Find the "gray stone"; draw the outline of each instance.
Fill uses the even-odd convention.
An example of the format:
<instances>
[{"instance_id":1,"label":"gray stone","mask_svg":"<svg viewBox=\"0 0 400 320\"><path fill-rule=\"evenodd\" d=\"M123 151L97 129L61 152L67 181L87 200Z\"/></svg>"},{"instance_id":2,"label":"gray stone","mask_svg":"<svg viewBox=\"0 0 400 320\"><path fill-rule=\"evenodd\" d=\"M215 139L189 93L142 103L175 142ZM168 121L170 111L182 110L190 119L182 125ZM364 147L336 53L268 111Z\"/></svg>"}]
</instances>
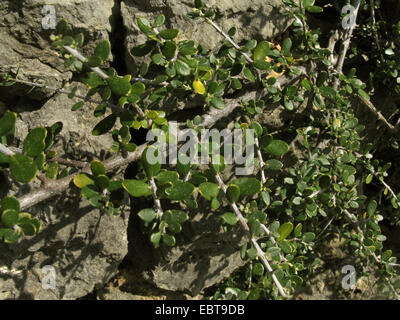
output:
<instances>
[{"instance_id":1,"label":"gray stone","mask_svg":"<svg viewBox=\"0 0 400 320\"><path fill-rule=\"evenodd\" d=\"M204 22L200 19L192 20L187 17L187 13L193 10L194 6L194 0L188 0L184 1L178 0L155 0L151 1L131 0L123 0L121 3L121 12L127 32L125 44L127 48L126 59L129 70L135 70L135 62L129 52L131 48L146 41L146 37L139 29L136 22L138 17L145 17L153 21L157 15L162 14L166 15L166 27L171 28L178 28L181 32L178 38L183 39L193 40L210 49L215 49L223 38L213 27ZM237 27L237 34L234 38L236 42L240 43L244 40L254 39L261 40L269 39L278 35L284 32L290 24L292 20L283 14L282 3L280 0L258 0L248 1L226 0L211 0L206 3L211 7L216 8L216 23L220 25L226 33L231 27Z\"/></svg>"},{"instance_id":2,"label":"gray stone","mask_svg":"<svg viewBox=\"0 0 400 320\"><path fill-rule=\"evenodd\" d=\"M60 86L63 80L69 80L73 73L65 71L63 59L51 47L49 37L54 30L45 30L42 26L42 19L46 16L42 12L44 5L53 5L56 10L56 20L58 21L64 18L74 27L74 33L83 32L87 42L85 49L86 53L92 51L99 39L108 39L108 35L111 31L114 20L114 12L119 9L114 0L102 0L100 6L98 0L82 0L78 1L70 0L55 2L44 0L30 0L26 1L2 0L0 4L0 38L2 42L0 49L0 73L4 72L15 71L20 68L20 78L25 80L42 79L48 84ZM23 96L26 92L26 86L15 87L13 94ZM30 96L37 99L43 99L43 94L37 93Z\"/></svg>"}]
</instances>

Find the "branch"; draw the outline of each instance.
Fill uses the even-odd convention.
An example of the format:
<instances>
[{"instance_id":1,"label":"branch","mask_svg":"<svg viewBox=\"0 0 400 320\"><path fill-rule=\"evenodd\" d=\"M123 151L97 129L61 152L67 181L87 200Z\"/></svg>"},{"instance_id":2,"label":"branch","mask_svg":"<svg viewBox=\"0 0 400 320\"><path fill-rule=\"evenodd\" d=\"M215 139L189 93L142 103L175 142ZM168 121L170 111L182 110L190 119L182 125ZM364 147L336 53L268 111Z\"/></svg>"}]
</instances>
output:
<instances>
[{"instance_id":1,"label":"branch","mask_svg":"<svg viewBox=\"0 0 400 320\"><path fill-rule=\"evenodd\" d=\"M237 49L245 58L249 63L253 63L254 62L246 53L242 52L240 46L235 43L230 36L225 33L219 26L210 19L206 17L205 20L205 21L211 25L227 40L231 43L233 47Z\"/></svg>"},{"instance_id":2,"label":"branch","mask_svg":"<svg viewBox=\"0 0 400 320\"><path fill-rule=\"evenodd\" d=\"M16 79L12 80L18 83L29 85L29 86L41 88L59 93L66 94L68 95L72 93L72 91L53 87L42 84L21 80L16 78ZM118 112L124 111L125 109L117 105L115 105L107 101L104 101L95 99L82 95L78 94L74 94L74 96L83 100L94 103L99 104L105 104L115 111ZM140 110L143 115L144 116L143 112L140 108ZM136 107L135 109L137 111L138 111Z\"/></svg>"},{"instance_id":3,"label":"branch","mask_svg":"<svg viewBox=\"0 0 400 320\"><path fill-rule=\"evenodd\" d=\"M350 26L350 27L345 34L345 38L341 48L341 51L339 55L337 64L336 68L336 72L341 75L342 71L344 62L350 43L351 38L355 27L359 8L361 3L361 0L356 0L356 3L354 13L354 24ZM340 81L338 76L335 80L333 88L337 91Z\"/></svg>"},{"instance_id":4,"label":"branch","mask_svg":"<svg viewBox=\"0 0 400 320\"><path fill-rule=\"evenodd\" d=\"M33 191L19 198L21 209L22 211L34 205L51 198L54 196L67 190L69 186L75 175L86 172L90 172L90 167L89 163L86 167L73 174L61 179L54 181L52 181L44 188ZM143 144L134 152L129 152L126 158L124 158L121 156L114 157L103 162L105 166L107 172L112 171L120 167L127 165L131 162L139 160L147 144Z\"/></svg>"},{"instance_id":5,"label":"branch","mask_svg":"<svg viewBox=\"0 0 400 320\"><path fill-rule=\"evenodd\" d=\"M150 179L149 177L150 187L152 192L155 208L158 216L160 221L163 215L163 211L160 200L157 195L157 187L155 181L153 177L151 177Z\"/></svg>"},{"instance_id":6,"label":"branch","mask_svg":"<svg viewBox=\"0 0 400 320\"><path fill-rule=\"evenodd\" d=\"M76 58L83 63L87 63L87 59L76 50L68 46L64 46L63 48ZM166 86L170 86L170 84L166 82L158 83L156 81L148 79L132 77L132 80L135 81L152 84L155 85ZM103 71L98 67L94 67L90 69L104 80L105 80L110 77Z\"/></svg>"},{"instance_id":7,"label":"branch","mask_svg":"<svg viewBox=\"0 0 400 320\"><path fill-rule=\"evenodd\" d=\"M15 154L13 151L12 151L7 147L0 143L0 152L8 156L11 156Z\"/></svg>"},{"instance_id":8,"label":"branch","mask_svg":"<svg viewBox=\"0 0 400 320\"><path fill-rule=\"evenodd\" d=\"M357 94L356 96L362 103L364 105L378 118L378 120L382 121L390 132L393 134L397 133L399 129L399 127L398 126L394 126L388 122L388 121L376 108L372 103L372 102Z\"/></svg>"},{"instance_id":9,"label":"branch","mask_svg":"<svg viewBox=\"0 0 400 320\"><path fill-rule=\"evenodd\" d=\"M278 289L278 290L282 297L286 298L288 297L279 281L276 276L273 272L273 270L265 256L265 252L261 248L258 243L256 239L253 238L251 234L250 229L245 219L240 211L237 206L235 202L228 201L230 206L234 212L238 219L247 236L253 245L257 252L258 259L260 259L264 266L271 275L274 282ZM222 189L226 196L226 186L220 176L216 172L215 177L221 189Z\"/></svg>"}]
</instances>

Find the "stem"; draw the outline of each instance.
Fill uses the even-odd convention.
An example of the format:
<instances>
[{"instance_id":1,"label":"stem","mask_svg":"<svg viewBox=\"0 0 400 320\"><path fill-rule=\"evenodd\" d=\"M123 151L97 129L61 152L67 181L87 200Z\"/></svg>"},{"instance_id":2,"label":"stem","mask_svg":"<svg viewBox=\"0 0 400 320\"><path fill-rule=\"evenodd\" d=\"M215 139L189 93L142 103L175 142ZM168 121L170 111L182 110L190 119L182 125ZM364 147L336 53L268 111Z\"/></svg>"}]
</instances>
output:
<instances>
[{"instance_id":1,"label":"stem","mask_svg":"<svg viewBox=\"0 0 400 320\"><path fill-rule=\"evenodd\" d=\"M264 252L259 245L256 239L253 238L251 234L250 229L245 219L240 211L237 206L235 202L228 201L230 206L234 212L238 219L247 236L253 245L257 252L257 256L261 261L264 266L271 275L274 282L278 289L278 290L282 297L286 298L288 297L283 288L281 284L274 273L272 268L265 256ZM220 188L222 189L226 196L226 186L221 178L217 172L215 176Z\"/></svg>"},{"instance_id":2,"label":"stem","mask_svg":"<svg viewBox=\"0 0 400 320\"><path fill-rule=\"evenodd\" d=\"M15 154L15 153L8 148L2 144L0 142L0 152L8 156L11 156Z\"/></svg>"},{"instance_id":3,"label":"stem","mask_svg":"<svg viewBox=\"0 0 400 320\"><path fill-rule=\"evenodd\" d=\"M149 178L150 186L152 193L154 201L155 208L158 216L160 221L163 215L163 211L160 200L157 195L157 187L154 178Z\"/></svg>"},{"instance_id":4,"label":"stem","mask_svg":"<svg viewBox=\"0 0 400 320\"><path fill-rule=\"evenodd\" d=\"M354 14L355 15L354 20L354 24L350 26L350 27L345 34L345 38L340 52L336 68L336 72L341 75L342 71L344 62L350 43L351 38L355 27L359 8L361 3L361 0L356 0L356 2ZM337 91L340 81L338 76L335 80L333 88Z\"/></svg>"},{"instance_id":5,"label":"stem","mask_svg":"<svg viewBox=\"0 0 400 320\"><path fill-rule=\"evenodd\" d=\"M210 19L206 17L205 20L208 23L212 26L236 49L242 54L249 63L253 63L254 62L246 53L242 52L240 46L235 43L230 36L225 33L217 24Z\"/></svg>"}]
</instances>

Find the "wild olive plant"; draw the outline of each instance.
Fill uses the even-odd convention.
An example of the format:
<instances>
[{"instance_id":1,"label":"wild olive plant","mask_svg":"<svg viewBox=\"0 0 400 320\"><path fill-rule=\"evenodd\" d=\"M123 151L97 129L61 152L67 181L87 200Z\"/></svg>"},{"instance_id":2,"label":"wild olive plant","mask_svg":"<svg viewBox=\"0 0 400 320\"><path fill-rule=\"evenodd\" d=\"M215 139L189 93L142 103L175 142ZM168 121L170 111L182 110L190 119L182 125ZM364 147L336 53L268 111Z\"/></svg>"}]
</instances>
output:
<instances>
[{"instance_id":1,"label":"wild olive plant","mask_svg":"<svg viewBox=\"0 0 400 320\"><path fill-rule=\"evenodd\" d=\"M340 236L349 255L356 253L361 259L360 270L374 263L383 281L383 287L392 297L399 298L400 283L394 270L399 266L389 250L384 250L382 242L386 239L379 226L382 217L375 199L369 199L360 192L360 186L376 177L390 193L394 207L399 206L399 198L384 180L388 167L372 159L371 146L364 143L362 134L364 127L359 124L352 108L351 99L355 97L392 130L397 130L376 109L369 100L365 85L357 76L354 68L345 76L342 71L343 61L336 64L332 61L333 49L321 48L317 30L311 30L307 23L307 14L323 12L312 0L283 1L294 21L291 37L285 38L280 44L252 39L239 46L234 40L236 29L232 28L226 33L214 21L215 11L200 0L195 0L195 10L187 15L191 19L200 19L212 26L224 39L219 49L208 50L190 40L180 40L178 29L162 29L166 18L160 14L153 22L143 17L137 20L138 27L147 37L147 41L129 50L139 65L137 74L118 75L115 69L106 67L112 49L108 40L100 42L91 57L85 57L79 52L84 43L84 34L73 35L66 20L61 20L51 38L53 47L60 51L65 60L65 67L77 72L88 89L87 95L78 95L76 86L71 90L50 87L42 83L25 81L12 73L2 76L2 85L8 86L20 83L65 94L82 100L71 107L71 112L84 108L86 100L98 104L92 115L101 119L91 132L95 136L111 134L113 142L109 149L117 155L103 161L96 159L89 163L68 159L51 149L62 128L62 123L32 129L23 141L23 148L12 147L17 114L7 110L0 120L0 165L17 183L29 183L39 178L44 187L19 198L8 196L1 201L1 238L8 243L17 242L21 236L31 236L40 231L41 222L24 211L30 207L68 189L71 182L92 205L111 215L119 214L126 191L132 198L153 198L154 205L137 213L149 231L149 240L156 246L176 246L177 237L192 211L197 209L200 197L210 202L210 210L220 217L222 230L235 232L242 231L248 242L238 250L245 263L245 279L240 283L231 279L224 293L217 291L213 299L288 298L303 284L303 279L318 266L317 245L328 233ZM200 166L190 161L193 154L179 153L172 162L167 150L150 143L138 146L131 141L137 130L144 129L163 139L162 143L176 144L179 139L172 129L162 105L169 96L179 96L185 101L185 95L196 94L205 113L178 125L189 130L196 136L226 117L234 118L234 127L242 131L246 145L254 145L254 152L246 155L245 167L256 166L250 175L238 176L225 181L224 171L239 167L222 156L227 150L243 152L242 145L202 140L195 152L205 154L209 161ZM307 120L273 132L254 119L274 105L279 105L294 116L302 104L306 105ZM283 157L290 154L290 142L281 137L297 135L301 155L295 166L285 167ZM134 179L115 179L110 172L135 161L140 162L139 171ZM348 46L344 43L338 57L345 57ZM353 28L348 31L346 41L350 40Z\"/></svg>"}]
</instances>

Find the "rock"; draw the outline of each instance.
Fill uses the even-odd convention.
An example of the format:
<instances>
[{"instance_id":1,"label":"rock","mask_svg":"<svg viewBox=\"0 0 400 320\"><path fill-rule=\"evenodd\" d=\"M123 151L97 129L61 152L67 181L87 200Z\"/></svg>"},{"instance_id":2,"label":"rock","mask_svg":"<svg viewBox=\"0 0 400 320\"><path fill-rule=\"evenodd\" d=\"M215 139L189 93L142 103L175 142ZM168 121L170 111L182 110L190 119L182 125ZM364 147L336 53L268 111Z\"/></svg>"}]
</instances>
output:
<instances>
[{"instance_id":1,"label":"rock","mask_svg":"<svg viewBox=\"0 0 400 320\"><path fill-rule=\"evenodd\" d=\"M76 299L104 286L117 271L120 264L128 252L127 232L129 212L128 198L120 216L109 216L102 214L81 197L77 188L72 187L65 193L26 210L42 221L44 226L39 235L22 239L20 243L12 245L0 244L0 297L7 299ZM19 116L17 124L17 139L22 141L29 130L39 126L49 126L58 121L63 122L63 129L54 147L60 154L65 154L69 159L90 160L94 158L102 159L106 156L112 141L109 135L95 137L91 135L91 129L101 120L91 115L95 105L88 103L81 109L75 112L69 111L75 102L63 94L50 100L39 110L31 112L22 112ZM54 266L56 274L56 290L44 290L41 283L45 274L40 271L46 265ZM30 185L13 185L8 181L9 189L7 193L19 197L39 187L39 182L35 182ZM120 168L116 175L120 177L125 168ZM84 88L82 84L77 84L81 93ZM1 199L6 194L0 194Z\"/></svg>"},{"instance_id":2,"label":"rock","mask_svg":"<svg viewBox=\"0 0 400 320\"><path fill-rule=\"evenodd\" d=\"M0 248L0 297L4 299L33 299L37 300L50 299L76 299L84 296L96 289L103 287L116 272L120 263L127 253L127 239L126 235L127 223L127 216L125 211L121 216L112 216L102 215L86 201L80 201L77 194L70 193L36 206L29 211L42 220L47 220L42 231L36 236L24 239L17 244L9 245L1 243ZM46 280L49 273L42 269L46 266L53 266L55 273L55 289L46 289L42 288L42 282L49 284Z\"/></svg>"},{"instance_id":3,"label":"rock","mask_svg":"<svg viewBox=\"0 0 400 320\"><path fill-rule=\"evenodd\" d=\"M146 41L146 37L139 29L137 25L137 18L142 16L154 21L157 15L162 14L166 15L166 27L171 28L176 28L180 30L180 39L189 39L201 44L207 48L212 49L216 48L223 38L213 27L204 22L200 19L192 20L187 17L187 13L193 10L194 6L194 1L162 0L122 0L121 5L121 12L127 32L125 44L127 48L126 57L128 69L134 72L135 68L135 62L129 52L131 48ZM216 8L216 23L220 25L226 32L232 27L237 27L237 34L234 38L238 43L251 39L263 40L275 37L285 31L292 21L289 17L283 15L282 4L280 0L259 0L247 1L225 0L211 0L206 3L211 7Z\"/></svg>"},{"instance_id":4,"label":"rock","mask_svg":"<svg viewBox=\"0 0 400 320\"><path fill-rule=\"evenodd\" d=\"M48 5L50 1L40 0L30 0L21 2L10 0L2 0L0 4L0 38L2 42L0 49L0 73L14 71L20 68L19 77L24 80L43 79L46 83L60 87L63 80L71 79L72 73L67 71L64 67L64 61L58 55L56 51L51 49L50 36L54 30L45 30L42 26L42 20L47 13L42 13L44 5ZM86 40L85 52L90 52L99 41L99 39L108 39L108 34L112 29L115 11L120 9L114 0L102 0L100 6L97 0L83 0L79 1L69 0L53 3L56 13L56 22L64 18L74 27L74 33L83 32ZM13 94L19 96L24 95L27 90L27 86L17 86ZM39 100L43 99L43 95L36 92L30 96Z\"/></svg>"},{"instance_id":5,"label":"rock","mask_svg":"<svg viewBox=\"0 0 400 320\"><path fill-rule=\"evenodd\" d=\"M63 127L60 138L53 148L61 155L65 154L67 158L84 161L86 159L91 160L95 157L102 158L110 154L109 150L113 141L111 135L93 136L91 133L95 126L103 117L96 118L93 114L93 111L98 104L88 102L79 110L72 112L71 107L77 102L82 100L75 98L70 100L66 94L60 94L49 100L38 110L31 112L20 112L16 125L17 131L17 138L23 140L27 135L29 130L39 126L50 126L57 122L63 122ZM72 82L70 86L66 87L67 90L77 86L78 88L77 94L85 95L87 91L86 85L76 82ZM95 95L92 99L101 100L100 95ZM21 105L21 111L25 110L25 105ZM106 115L111 114L109 110Z\"/></svg>"}]
</instances>

